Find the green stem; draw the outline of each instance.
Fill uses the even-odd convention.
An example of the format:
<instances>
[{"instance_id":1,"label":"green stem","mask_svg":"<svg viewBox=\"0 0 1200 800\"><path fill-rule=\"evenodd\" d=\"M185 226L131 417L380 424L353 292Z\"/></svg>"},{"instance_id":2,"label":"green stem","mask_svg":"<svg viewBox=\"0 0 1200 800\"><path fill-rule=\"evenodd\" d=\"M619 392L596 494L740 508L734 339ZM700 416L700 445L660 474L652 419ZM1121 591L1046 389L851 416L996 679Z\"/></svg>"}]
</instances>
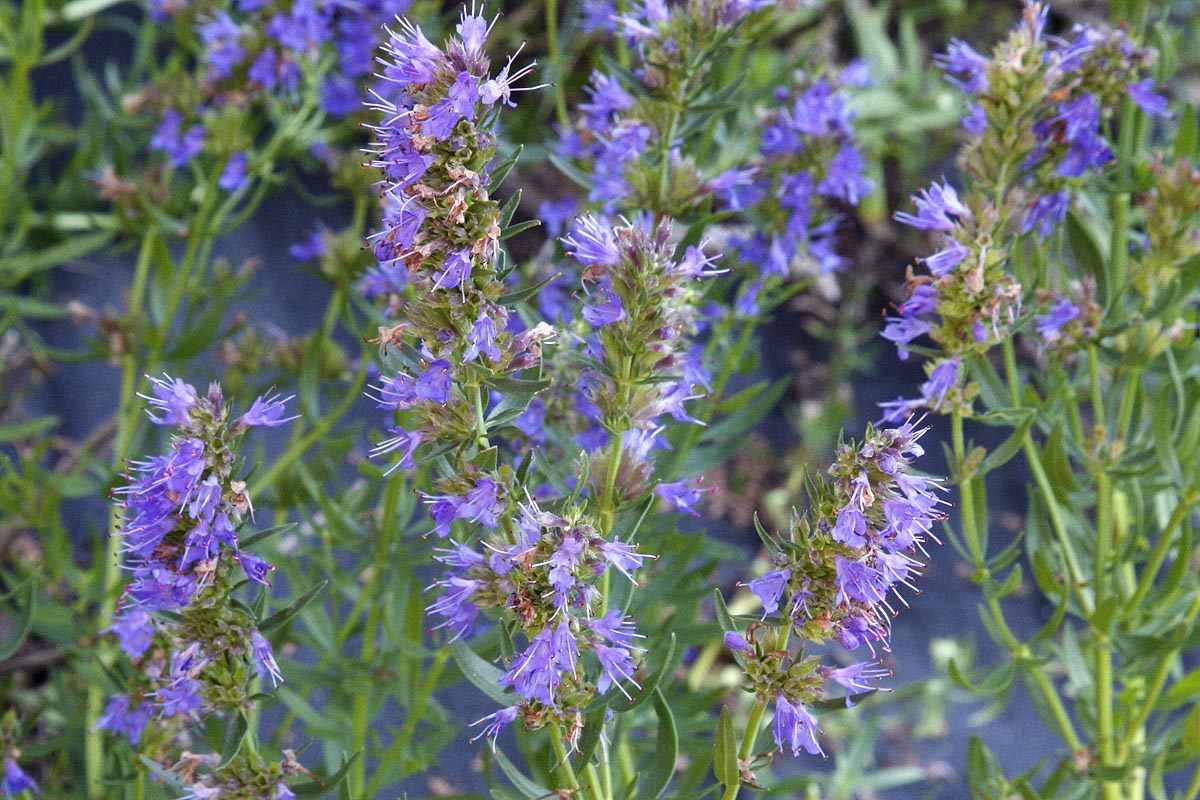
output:
<instances>
[{"instance_id":1,"label":"green stem","mask_svg":"<svg viewBox=\"0 0 1200 800\"><path fill-rule=\"evenodd\" d=\"M112 470L119 473L122 462L126 459L136 425L139 407L134 401L139 368L139 353L132 336L126 341L122 361L122 371L117 428L113 446ZM89 683L85 706L85 776L90 796L101 797L105 795L103 771L103 733L95 727L103 710L104 695L100 682ZM122 518L120 511L114 507L110 521L109 532L102 564L98 590L100 605L98 620L103 625L112 617L117 601ZM144 236L137 261L125 319L127 331L141 317L152 253L157 239L157 232L151 228ZM101 662L107 664L111 658L111 649L102 644L98 651ZM146 369L151 369L151 362L147 362Z\"/></svg>"},{"instance_id":2,"label":"green stem","mask_svg":"<svg viewBox=\"0 0 1200 800\"><path fill-rule=\"evenodd\" d=\"M1140 111L1130 98L1125 98L1121 105L1120 128L1118 135L1117 180L1124 190L1111 196L1110 203L1112 226L1110 249L1110 275L1106 305L1118 319L1124 316L1124 308L1117 302L1123 297L1128 278L1128 241L1131 198L1127 187L1132 179L1133 160L1136 137L1137 119Z\"/></svg>"},{"instance_id":3,"label":"green stem","mask_svg":"<svg viewBox=\"0 0 1200 800\"><path fill-rule=\"evenodd\" d=\"M756 698L748 717L747 726L738 753L739 766L750 759L753 753L760 729L762 720L766 710L767 700ZM726 786L723 796L723 800L735 800L740 791L741 783L740 779ZM791 633L791 625L782 628L777 650L786 651Z\"/></svg>"},{"instance_id":4,"label":"green stem","mask_svg":"<svg viewBox=\"0 0 1200 800\"><path fill-rule=\"evenodd\" d=\"M1031 435L1027 433L1022 443L1023 453L1046 506L1052 529L1061 549L1071 582L1076 589L1081 607L1089 617L1093 608L1092 601L1087 592L1087 582L1084 577L1056 496ZM1011 401L1014 408L1021 406L1014 346L1010 336L1002 343L1006 377Z\"/></svg>"},{"instance_id":5,"label":"green stem","mask_svg":"<svg viewBox=\"0 0 1200 800\"><path fill-rule=\"evenodd\" d=\"M1007 649L1014 660L1025 664L1027 673L1032 676L1034 685L1049 708L1058 728L1058 733L1073 751L1083 750L1083 746L1076 732L1060 696L1040 666L1032 657L1027 646L1018 640L1009 627L997 598L985 594L985 606L1000 636L1000 643ZM974 507L973 476L962 476L959 495L961 504L960 513L964 541L975 562L974 567L984 581L991 576L977 528ZM961 414L956 410L952 415L952 443L957 472L962 470L966 452Z\"/></svg>"},{"instance_id":6,"label":"green stem","mask_svg":"<svg viewBox=\"0 0 1200 800\"><path fill-rule=\"evenodd\" d=\"M391 764L400 759L406 748L410 746L417 725L424 715L424 710L436 687L444 667L450 657L448 648L440 648L435 654L417 697L408 713L404 726L380 759L381 764ZM368 798L375 797L382 788L382 783L388 772L380 768L374 774L361 797ZM358 760L365 760L364 756Z\"/></svg>"},{"instance_id":7,"label":"green stem","mask_svg":"<svg viewBox=\"0 0 1200 800\"><path fill-rule=\"evenodd\" d=\"M284 454L272 464L270 468L256 479L250 490L250 497L258 496L268 486L276 480L281 473L314 444L325 436L358 399L366 378L368 360L363 358L357 372L341 403L318 423L308 434L290 444Z\"/></svg>"},{"instance_id":8,"label":"green stem","mask_svg":"<svg viewBox=\"0 0 1200 800\"><path fill-rule=\"evenodd\" d=\"M1183 497L1164 528L1144 568L1135 592L1128 602L1126 607L1131 611L1138 609L1153 586L1155 578L1165 559L1173 538L1173 533L1191 509L1191 493ZM1186 554L1180 553L1179 558L1187 558Z\"/></svg>"},{"instance_id":9,"label":"green stem","mask_svg":"<svg viewBox=\"0 0 1200 800\"><path fill-rule=\"evenodd\" d=\"M545 7L546 29L548 48L548 55L553 74L552 81L556 114L560 125L565 131L570 124L565 95L564 78L558 36L557 21L558 13L558 0L545 0Z\"/></svg>"},{"instance_id":10,"label":"green stem","mask_svg":"<svg viewBox=\"0 0 1200 800\"><path fill-rule=\"evenodd\" d=\"M557 722L551 722L547 727L551 740L551 744L557 759L555 768L568 789L577 793L581 787L573 767L570 762L569 754L565 747L561 728Z\"/></svg>"},{"instance_id":11,"label":"green stem","mask_svg":"<svg viewBox=\"0 0 1200 800\"><path fill-rule=\"evenodd\" d=\"M378 588L390 574L388 566L393 536L398 527L391 523L387 509L394 513L401 481L389 482L385 489L385 522L380 528L372 573L363 588L361 596L373 599L365 624L359 658L360 668L370 670L376 653L376 636L385 603L378 595ZM360 691L354 694L351 731L352 752L361 754L352 766L348 782L351 797L365 796L363 790L366 778L366 746L369 723L369 691Z\"/></svg>"},{"instance_id":12,"label":"green stem","mask_svg":"<svg viewBox=\"0 0 1200 800\"><path fill-rule=\"evenodd\" d=\"M1136 714L1127 725L1118 750L1123 762L1132 743L1142 732L1143 727L1157 705L1175 662L1174 658L1163 657L1159 659L1158 663L1141 706ZM1200 593L1197 593L1184 616L1184 625L1191 625L1200 613Z\"/></svg>"},{"instance_id":13,"label":"green stem","mask_svg":"<svg viewBox=\"0 0 1200 800\"><path fill-rule=\"evenodd\" d=\"M610 800L611 795L604 789L604 784L594 764L589 761L584 768L585 775L588 782L588 786L591 790L591 793L596 800Z\"/></svg>"}]
</instances>

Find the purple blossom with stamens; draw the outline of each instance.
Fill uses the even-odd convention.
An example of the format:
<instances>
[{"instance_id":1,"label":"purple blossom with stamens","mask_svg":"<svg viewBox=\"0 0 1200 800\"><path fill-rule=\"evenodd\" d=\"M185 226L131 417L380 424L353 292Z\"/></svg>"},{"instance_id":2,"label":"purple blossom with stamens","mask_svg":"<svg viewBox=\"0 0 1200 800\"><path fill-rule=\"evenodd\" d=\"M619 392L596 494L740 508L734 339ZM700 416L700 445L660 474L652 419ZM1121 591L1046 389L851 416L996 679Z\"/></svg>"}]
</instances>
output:
<instances>
[{"instance_id":1,"label":"purple blossom with stamens","mask_svg":"<svg viewBox=\"0 0 1200 800\"><path fill-rule=\"evenodd\" d=\"M803 704L790 702L783 694L776 694L776 706L773 730L776 746L783 751L789 751L794 755L799 755L801 748L813 755L824 755L816 738L819 731L816 720Z\"/></svg>"},{"instance_id":2,"label":"purple blossom with stamens","mask_svg":"<svg viewBox=\"0 0 1200 800\"><path fill-rule=\"evenodd\" d=\"M966 246L961 244L952 237L945 237L946 247L934 254L922 259L932 274L939 277L948 273L966 258L970 251Z\"/></svg>"},{"instance_id":3,"label":"purple blossom with stamens","mask_svg":"<svg viewBox=\"0 0 1200 800\"><path fill-rule=\"evenodd\" d=\"M581 311L582 316L591 325L598 328L617 322L625 318L625 312L620 297L608 289L601 289L599 293L603 300L601 304L594 306L585 304Z\"/></svg>"},{"instance_id":4,"label":"purple blossom with stamens","mask_svg":"<svg viewBox=\"0 0 1200 800\"><path fill-rule=\"evenodd\" d=\"M898 355L901 360L907 360L909 353L908 349L904 345L929 332L932 328L929 322L919 319L914 316L904 316L897 318L889 317L881 336L897 344Z\"/></svg>"},{"instance_id":5,"label":"purple blossom with stamens","mask_svg":"<svg viewBox=\"0 0 1200 800\"><path fill-rule=\"evenodd\" d=\"M1128 95L1141 110L1150 115L1170 120L1174 116L1169 110L1168 100L1154 91L1155 82L1151 77L1138 82L1131 83L1126 86L1126 91Z\"/></svg>"},{"instance_id":6,"label":"purple blossom with stamens","mask_svg":"<svg viewBox=\"0 0 1200 800\"><path fill-rule=\"evenodd\" d=\"M561 681L562 666L556 646L557 638L551 628L547 627L533 637L528 648L516 656L510 667L499 680L500 687L512 687L517 695L528 701L537 701L548 707L555 707L555 692Z\"/></svg>"},{"instance_id":7,"label":"purple blossom with stamens","mask_svg":"<svg viewBox=\"0 0 1200 800\"><path fill-rule=\"evenodd\" d=\"M930 408L937 409L944 400L947 393L957 383L960 361L956 357L940 362L931 372L929 378L920 388L923 397Z\"/></svg>"},{"instance_id":8,"label":"purple blossom with stamens","mask_svg":"<svg viewBox=\"0 0 1200 800\"><path fill-rule=\"evenodd\" d=\"M917 215L897 211L895 220L921 230L935 230L949 232L954 230L957 218L971 218L971 213L960 201L954 188L947 183L939 184L935 182L927 189L921 190L920 195L911 197L917 207Z\"/></svg>"},{"instance_id":9,"label":"purple blossom with stamens","mask_svg":"<svg viewBox=\"0 0 1200 800\"><path fill-rule=\"evenodd\" d=\"M178 426L185 424L190 420L190 411L198 403L198 395L194 387L179 379L173 379L165 373L163 380L146 376L152 385L153 396L139 394L138 396L148 401L150 406L162 412L162 417L156 417L148 408L147 413L154 424Z\"/></svg>"},{"instance_id":10,"label":"purple blossom with stamens","mask_svg":"<svg viewBox=\"0 0 1200 800\"><path fill-rule=\"evenodd\" d=\"M773 613L778 610L781 597L788 581L789 574L785 569L769 572L762 576L749 582L746 587L758 597L763 606L765 616Z\"/></svg>"},{"instance_id":11,"label":"purple blossom with stamens","mask_svg":"<svg viewBox=\"0 0 1200 800\"><path fill-rule=\"evenodd\" d=\"M149 648L153 640L154 632L153 618L144 610L135 606L123 610L115 616L113 623L109 628L118 638L122 651L132 659L140 658Z\"/></svg>"},{"instance_id":12,"label":"purple blossom with stamens","mask_svg":"<svg viewBox=\"0 0 1200 800\"><path fill-rule=\"evenodd\" d=\"M1079 307L1066 298L1059 298L1050 308L1047 314L1035 316L1035 322L1039 336L1047 343L1056 343L1062 336L1062 328L1080 317L1081 311Z\"/></svg>"},{"instance_id":13,"label":"purple blossom with stamens","mask_svg":"<svg viewBox=\"0 0 1200 800\"><path fill-rule=\"evenodd\" d=\"M387 430L392 435L375 445L370 452L370 457L377 457L391 453L397 452L401 453L400 459L385 471L385 476L397 469L408 470L414 469L414 454L424 439L425 434L419 430L408 432L398 426L393 426Z\"/></svg>"},{"instance_id":14,"label":"purple blossom with stamens","mask_svg":"<svg viewBox=\"0 0 1200 800\"><path fill-rule=\"evenodd\" d=\"M501 358L501 352L494 342L495 332L494 325L490 317L482 313L466 337L469 347L464 353L463 362L471 362L481 353L486 356L489 361L496 362Z\"/></svg>"},{"instance_id":15,"label":"purple blossom with stamens","mask_svg":"<svg viewBox=\"0 0 1200 800\"><path fill-rule=\"evenodd\" d=\"M447 289L459 287L470 277L472 268L470 251L466 249L453 251L447 255L443 268L434 275L434 287Z\"/></svg>"},{"instance_id":16,"label":"purple blossom with stamens","mask_svg":"<svg viewBox=\"0 0 1200 800\"><path fill-rule=\"evenodd\" d=\"M480 609L475 600L476 593L484 585L479 581L459 576L453 575L433 585L444 590L426 610L445 619L435 629L445 628L451 636L451 642L470 634Z\"/></svg>"},{"instance_id":17,"label":"purple blossom with stamens","mask_svg":"<svg viewBox=\"0 0 1200 800\"><path fill-rule=\"evenodd\" d=\"M1044 239L1054 231L1055 226L1064 219L1070 205L1070 193L1064 190L1040 196L1028 209L1022 219L1020 229L1022 233L1027 233L1031 230L1036 230L1037 235L1040 239Z\"/></svg>"},{"instance_id":18,"label":"purple blossom with stamens","mask_svg":"<svg viewBox=\"0 0 1200 800\"><path fill-rule=\"evenodd\" d=\"M115 734L124 734L131 744L136 746L140 740L143 730L151 718L153 711L149 703L142 703L132 710L129 707L130 699L126 694L110 696L103 712L97 721L96 728L100 730L107 730Z\"/></svg>"},{"instance_id":19,"label":"purple blossom with stamens","mask_svg":"<svg viewBox=\"0 0 1200 800\"><path fill-rule=\"evenodd\" d=\"M267 394L256 398L250 409L237 421L239 425L250 426L277 427L299 418L300 414L284 418L285 404L294 398L294 394L281 398L279 394L271 395Z\"/></svg>"},{"instance_id":20,"label":"purple blossom with stamens","mask_svg":"<svg viewBox=\"0 0 1200 800\"><path fill-rule=\"evenodd\" d=\"M562 238L562 242L568 254L584 265L614 266L620 261L620 255L612 225L606 219L588 214L577 219L570 233Z\"/></svg>"},{"instance_id":21,"label":"purple blossom with stamens","mask_svg":"<svg viewBox=\"0 0 1200 800\"><path fill-rule=\"evenodd\" d=\"M602 541L597 548L605 560L614 568L632 582L636 584L632 573L641 568L642 562L648 557L638 553L628 544L618 541Z\"/></svg>"},{"instance_id":22,"label":"purple blossom with stamens","mask_svg":"<svg viewBox=\"0 0 1200 800\"><path fill-rule=\"evenodd\" d=\"M484 737L490 739L494 751L496 740L501 732L519 716L520 707L515 705L503 708L470 724L471 727L485 723L479 734L472 738L472 742L479 738Z\"/></svg>"},{"instance_id":23,"label":"purple blossom with stamens","mask_svg":"<svg viewBox=\"0 0 1200 800\"><path fill-rule=\"evenodd\" d=\"M272 584L265 578L274 568L261 558L245 552L240 552L237 556L237 560L248 580L264 585L269 586Z\"/></svg>"},{"instance_id":24,"label":"purple blossom with stamens","mask_svg":"<svg viewBox=\"0 0 1200 800\"><path fill-rule=\"evenodd\" d=\"M680 511L699 517L699 513L694 510L695 505L699 502L704 492L715 491L716 487L701 489L699 485L702 479L698 477L693 479L660 484L654 488L655 495L672 504Z\"/></svg>"},{"instance_id":25,"label":"purple blossom with stamens","mask_svg":"<svg viewBox=\"0 0 1200 800\"><path fill-rule=\"evenodd\" d=\"M439 359L432 362L415 381L414 393L418 398L443 405L449 401L452 387L449 362L443 359Z\"/></svg>"},{"instance_id":26,"label":"purple blossom with stamens","mask_svg":"<svg viewBox=\"0 0 1200 800\"><path fill-rule=\"evenodd\" d=\"M6 797L11 798L26 791L30 791L40 795L40 789L35 781L26 774L12 757L7 757L5 761L3 778L0 782L0 790L4 790Z\"/></svg>"},{"instance_id":27,"label":"purple blossom with stamens","mask_svg":"<svg viewBox=\"0 0 1200 800\"><path fill-rule=\"evenodd\" d=\"M274 657L272 647L256 628L250 632L252 650L256 671L259 678L270 677L273 687L283 682L282 674Z\"/></svg>"},{"instance_id":28,"label":"purple blossom with stamens","mask_svg":"<svg viewBox=\"0 0 1200 800\"><path fill-rule=\"evenodd\" d=\"M847 708L854 707L855 703L851 699L852 692L862 693L870 691L876 688L869 681L891 676L891 672L876 666L875 662L862 662L839 668L824 668L820 670L822 676L839 684L846 689L845 701Z\"/></svg>"},{"instance_id":29,"label":"purple blossom with stamens","mask_svg":"<svg viewBox=\"0 0 1200 800\"><path fill-rule=\"evenodd\" d=\"M957 39L952 39L946 53L935 55L934 62L948 74L947 79L968 94L976 94L987 89L988 83L986 71L991 62L966 43Z\"/></svg>"}]
</instances>

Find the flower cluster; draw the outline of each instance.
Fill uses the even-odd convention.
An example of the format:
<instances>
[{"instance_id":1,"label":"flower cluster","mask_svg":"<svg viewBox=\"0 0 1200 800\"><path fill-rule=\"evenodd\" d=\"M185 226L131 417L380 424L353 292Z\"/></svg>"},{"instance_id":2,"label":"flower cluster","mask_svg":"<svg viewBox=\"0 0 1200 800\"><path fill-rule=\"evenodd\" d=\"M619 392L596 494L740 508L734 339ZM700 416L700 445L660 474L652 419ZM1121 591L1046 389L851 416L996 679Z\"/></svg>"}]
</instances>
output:
<instances>
[{"instance_id":1,"label":"flower cluster","mask_svg":"<svg viewBox=\"0 0 1200 800\"><path fill-rule=\"evenodd\" d=\"M854 64L844 69L837 79L803 77L791 90L780 86L774 95L779 105L762 113L762 130L758 154L747 164L724 171L709 180L706 186L746 223L747 231L735 234L730 241L732 251L755 277L744 289L741 303L744 313L756 313L755 304L765 278L791 278L799 274L825 273L843 268L845 260L833 249L842 217L837 208L857 205L873 186L865 176L866 162L854 138L853 115L847 104L844 86L863 86L868 79L864 65Z\"/></svg>"},{"instance_id":2,"label":"flower cluster","mask_svg":"<svg viewBox=\"0 0 1200 800\"><path fill-rule=\"evenodd\" d=\"M257 753L239 754L224 764L218 754L200 754L185 752L171 769L186 786L187 793L178 800L295 800L296 794L288 787L288 781L300 774L312 775L297 762L294 753L285 749L284 759L278 762L269 762Z\"/></svg>"},{"instance_id":3,"label":"flower cluster","mask_svg":"<svg viewBox=\"0 0 1200 800\"><path fill-rule=\"evenodd\" d=\"M818 481L811 490L809 515L795 518L790 538L775 541L774 569L746 585L762 603L766 624L754 623L744 637L733 630L725 642L738 653L759 701L776 703L775 738L780 750L818 752L815 720L805 705L819 696L824 681L833 680L849 692L871 689L870 680L888 674L866 662L838 669L820 667L819 657L789 656L786 646L792 632L815 644L835 641L849 651L866 645L874 657L876 645L887 651L891 617L897 612L889 596L906 605L897 589L913 587L912 580L919 576L926 541L935 538L931 528L942 518L938 481L914 474L911 463L925 452L918 442L926 431L910 421L894 429L868 430L862 443L841 444L827 480Z\"/></svg>"},{"instance_id":4,"label":"flower cluster","mask_svg":"<svg viewBox=\"0 0 1200 800\"><path fill-rule=\"evenodd\" d=\"M180 731L214 711L232 711L246 707L250 683L256 675L276 683L282 678L271 648L246 606L231 602L233 586L243 580L268 586L269 564L239 546L239 531L251 507L244 482L235 479L236 443L250 426L278 427L295 418L284 416L285 397L260 396L244 414L234 419L217 383L202 397L191 384L167 377L151 380L152 393L146 397L152 422L177 429L168 453L131 464L134 473L128 485L114 491L124 521L120 532L125 569L132 575L110 629L141 674L131 680L132 691L111 696L98 727L126 736L132 745L140 744L152 723L157 740L168 740L170 731Z\"/></svg>"},{"instance_id":5,"label":"flower cluster","mask_svg":"<svg viewBox=\"0 0 1200 800\"><path fill-rule=\"evenodd\" d=\"M397 297L411 281L420 295L458 295L465 306L483 287L500 287L494 268L500 232L499 204L490 196L489 182L497 145L493 129L500 107L512 104L513 84L533 68L533 63L513 72L511 59L495 77L490 74L490 62L483 49L490 27L484 18L464 11L456 32L441 49L428 42L419 26L403 19L399 32L389 32L382 72L372 92L377 101L371 107L384 117L380 124L370 126L377 136L369 165L384 173L379 189L383 206L383 228L370 238L380 266L366 277L363 288L368 297ZM504 330L504 319L493 320L495 330ZM481 311L466 306L458 311Z\"/></svg>"},{"instance_id":6,"label":"flower cluster","mask_svg":"<svg viewBox=\"0 0 1200 800\"><path fill-rule=\"evenodd\" d=\"M482 551L454 542L436 556L449 570L434 586L441 594L429 609L454 638L469 635L482 608L505 608L529 640L528 648L514 657L499 684L514 691L518 703L486 718L485 735L493 738L518 716L530 730L552 721L565 723L570 735L577 735L581 722L579 710L614 686L627 693L621 682L632 682L637 652L632 621L616 610L604 612L604 600L596 584L612 569L631 580L645 558L627 543L603 537L582 505L568 504L560 514L542 510L531 498L518 506L518 516L483 540Z\"/></svg>"},{"instance_id":7,"label":"flower cluster","mask_svg":"<svg viewBox=\"0 0 1200 800\"><path fill-rule=\"evenodd\" d=\"M732 43L733 34L749 14L771 4L767 2L730 0L687 0L669 7L663 2L644 2L615 17L617 34L625 37L636 53L636 64L630 73L618 76L595 71L586 90L590 100L579 107L583 113L570 130L563 131L559 155L578 164L590 177L589 201L600 205L607 213L652 208L677 217L708 194L699 166L680 152L682 130L677 111L695 103L711 67Z\"/></svg>"},{"instance_id":8,"label":"flower cluster","mask_svg":"<svg viewBox=\"0 0 1200 800\"><path fill-rule=\"evenodd\" d=\"M932 337L944 356L927 367L930 379L922 388L922 398L886 403L888 421L897 421L921 407L946 411L952 404L969 405L970 398L960 385L959 367L964 354L983 351L1005 338L1022 313L1022 286L1007 272L1008 250L1004 242L1024 233L1044 240L1066 217L1074 192L1114 159L1104 130L1113 110L1125 96L1151 114L1165 115L1165 102L1155 94L1145 74L1154 63L1154 51L1136 45L1123 30L1103 31L1078 24L1065 39L1045 34L1046 7L1029 1L1020 24L989 58L956 40L940 60L950 79L972 98L964 125L972 136L962 159L968 187L962 194L948 182L935 183L915 197L916 213L897 213L898 221L938 237L939 251L922 259L930 274L909 277L909 297L888 321L883 336L897 344L901 359L907 357L909 345L922 336Z\"/></svg>"},{"instance_id":9,"label":"flower cluster","mask_svg":"<svg viewBox=\"0 0 1200 800\"><path fill-rule=\"evenodd\" d=\"M577 439L590 452L602 449L615 436L623 439L625 473L618 477L622 499L631 499L645 482L646 457L658 443L662 417L685 423L698 423L688 412L686 402L706 393L711 378L688 338L696 332L701 279L717 274L712 257L704 253L705 243L687 247L681 257L672 239L669 219L654 224L647 215L617 222L604 217L588 215L579 218L563 242L569 255L583 267L582 278L587 297L580 312L583 322L576 328L585 359L596 366L585 369L573 388L572 405L582 427ZM593 476L605 474L603 464L593 464Z\"/></svg>"},{"instance_id":10,"label":"flower cluster","mask_svg":"<svg viewBox=\"0 0 1200 800\"><path fill-rule=\"evenodd\" d=\"M402 365L385 373L370 395L382 409L395 412L412 411L419 424L393 427L374 455L400 454L394 468L411 469L418 449L426 443L484 444L490 428L512 418L485 418L489 400L499 400L497 387L540 362L541 345L554 337L546 324L523 329L504 303L505 288L498 269L501 210L490 194L489 180L497 145L493 128L501 105L510 104L514 85L533 65L512 72L511 61L494 77L483 49L489 26L484 18L464 12L454 36L440 49L429 43L418 26L404 20L385 49L390 56L375 95L384 120L373 128L378 138L371 165L381 170L382 229L370 238L379 264L363 280L367 296L386 298L386 312L402 318L395 327L381 329L380 342ZM503 465L496 474L466 462L439 480L438 493L427 497L439 534L444 535L455 518L493 528L504 513L511 470Z\"/></svg>"},{"instance_id":11,"label":"flower cluster","mask_svg":"<svg viewBox=\"0 0 1200 800\"><path fill-rule=\"evenodd\" d=\"M365 0L353 3L324 3L313 0L238 0L213 4L192 4L166 0L150 0L150 15L160 21L171 20L174 30L195 38L200 55L196 64L175 64L162 81L138 95L138 105L146 104L159 120L149 143L150 150L162 153L175 169L183 168L205 152L209 157L203 168L214 170L218 188L229 193L246 188L258 166L252 153L256 133L247 112L256 105L281 101L284 107L302 105L302 99L311 94L318 97L321 111L337 119L362 109L365 80L371 75L383 25L407 8L410 0Z\"/></svg>"}]
</instances>

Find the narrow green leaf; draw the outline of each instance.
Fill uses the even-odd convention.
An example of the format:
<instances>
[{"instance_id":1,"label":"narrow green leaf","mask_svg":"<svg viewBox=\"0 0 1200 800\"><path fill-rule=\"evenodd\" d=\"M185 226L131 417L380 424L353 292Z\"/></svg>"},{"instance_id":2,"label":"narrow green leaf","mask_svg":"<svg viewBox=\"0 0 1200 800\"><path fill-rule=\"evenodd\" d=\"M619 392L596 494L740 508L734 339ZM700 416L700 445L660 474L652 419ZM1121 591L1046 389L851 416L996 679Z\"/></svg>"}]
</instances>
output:
<instances>
[{"instance_id":1,"label":"narrow green leaf","mask_svg":"<svg viewBox=\"0 0 1200 800\"><path fill-rule=\"evenodd\" d=\"M541 226L541 221L537 219L526 220L526 221L506 226L500 235L500 240L507 240L527 230Z\"/></svg>"},{"instance_id":2,"label":"narrow green leaf","mask_svg":"<svg viewBox=\"0 0 1200 800\"><path fill-rule=\"evenodd\" d=\"M222 765L226 765L240 752L248 726L248 720L243 710L239 709L229 718L225 722L224 740L220 756Z\"/></svg>"},{"instance_id":3,"label":"narrow green leaf","mask_svg":"<svg viewBox=\"0 0 1200 800\"><path fill-rule=\"evenodd\" d=\"M1175 156L1177 160L1188 160L1200 155L1200 127L1197 120L1197 110L1189 104L1184 104L1179 110L1179 125L1174 144Z\"/></svg>"},{"instance_id":4,"label":"narrow green leaf","mask_svg":"<svg viewBox=\"0 0 1200 800\"><path fill-rule=\"evenodd\" d=\"M512 153L505 159L491 170L491 178L488 190L490 194L494 194L497 189L501 186L521 156L523 151L524 145L518 145Z\"/></svg>"},{"instance_id":5,"label":"narrow green leaf","mask_svg":"<svg viewBox=\"0 0 1200 800\"><path fill-rule=\"evenodd\" d=\"M1101 297L1109 298L1111 289L1108 285L1108 266L1100 243L1095 235L1087 226L1077 212L1070 210L1067 215L1066 226L1067 236L1076 263L1082 271L1095 277Z\"/></svg>"},{"instance_id":6,"label":"narrow green leaf","mask_svg":"<svg viewBox=\"0 0 1200 800\"><path fill-rule=\"evenodd\" d=\"M554 274L539 282L531 286L525 287L502 294L496 299L498 303L507 307L514 307L523 302L538 295L542 289L562 275L562 273L554 273Z\"/></svg>"},{"instance_id":7,"label":"narrow green leaf","mask_svg":"<svg viewBox=\"0 0 1200 800\"><path fill-rule=\"evenodd\" d=\"M661 797L669 785L674 774L678 753L678 735L674 717L660 688L654 690L654 705L658 723L655 752L648 770L643 773L643 781L639 788L638 797L650 799Z\"/></svg>"},{"instance_id":8,"label":"narrow green leaf","mask_svg":"<svg viewBox=\"0 0 1200 800\"><path fill-rule=\"evenodd\" d=\"M265 633L282 626L291 621L305 607L315 599L329 582L328 580L323 580L302 595L289 606L276 612L266 619L261 621L258 625L259 631Z\"/></svg>"},{"instance_id":9,"label":"narrow green leaf","mask_svg":"<svg viewBox=\"0 0 1200 800\"><path fill-rule=\"evenodd\" d=\"M297 523L287 523L276 526L255 533L243 539L239 539L239 548L246 549L272 536L286 532L298 526Z\"/></svg>"},{"instance_id":10,"label":"narrow green leaf","mask_svg":"<svg viewBox=\"0 0 1200 800\"><path fill-rule=\"evenodd\" d=\"M551 790L533 780L522 773L504 754L500 749L494 751L494 758L514 787L526 798L538 798L553 796Z\"/></svg>"},{"instance_id":11,"label":"narrow green leaf","mask_svg":"<svg viewBox=\"0 0 1200 800\"><path fill-rule=\"evenodd\" d=\"M727 707L722 705L717 731L714 740L713 769L718 782L725 786L729 786L740 783L740 773L737 754L738 746L733 727L731 716Z\"/></svg>"},{"instance_id":12,"label":"narrow green leaf","mask_svg":"<svg viewBox=\"0 0 1200 800\"><path fill-rule=\"evenodd\" d=\"M323 780L319 779L296 786L290 787L295 797L321 797L340 785L345 779L352 764L359 758L361 754L357 753L348 759L336 773Z\"/></svg>"},{"instance_id":13,"label":"narrow green leaf","mask_svg":"<svg viewBox=\"0 0 1200 800\"><path fill-rule=\"evenodd\" d=\"M156 777L174 790L185 791L187 787L183 783L179 776L172 771L165 768L157 762L144 754L139 754L139 758L142 764Z\"/></svg>"},{"instance_id":14,"label":"narrow green leaf","mask_svg":"<svg viewBox=\"0 0 1200 800\"><path fill-rule=\"evenodd\" d=\"M32 624L34 608L34 581L29 581L20 589L12 593L14 597L21 595L21 602L16 611L12 627L4 641L0 643L0 662L12 657L18 650L28 634Z\"/></svg>"},{"instance_id":15,"label":"narrow green leaf","mask_svg":"<svg viewBox=\"0 0 1200 800\"><path fill-rule=\"evenodd\" d=\"M28 420L0 427L0 445L19 441L23 441L38 438L47 431L55 427L59 422L59 418L52 416L42 416Z\"/></svg>"},{"instance_id":16,"label":"narrow green leaf","mask_svg":"<svg viewBox=\"0 0 1200 800\"><path fill-rule=\"evenodd\" d=\"M664 675L670 670L674 668L674 659L676 644L676 637L673 632L669 638L662 662L656 670L642 680L640 687L630 695L629 699L621 698L613 700L610 706L616 713L623 713L640 707L655 694Z\"/></svg>"},{"instance_id":17,"label":"narrow green leaf","mask_svg":"<svg viewBox=\"0 0 1200 800\"><path fill-rule=\"evenodd\" d=\"M13 294L1 293L0 298L0 312L12 312L19 318L46 320L60 319L67 316L68 312L64 306L29 297Z\"/></svg>"},{"instance_id":18,"label":"narrow green leaf","mask_svg":"<svg viewBox=\"0 0 1200 800\"><path fill-rule=\"evenodd\" d=\"M961 671L955 660L951 659L948 665L948 672L952 680L961 687L973 693L983 695L994 695L1005 691L1012 683L1016 674L1016 669L1012 662L1004 662L985 677L978 683L972 683Z\"/></svg>"},{"instance_id":19,"label":"narrow green leaf","mask_svg":"<svg viewBox=\"0 0 1200 800\"><path fill-rule=\"evenodd\" d=\"M451 653L463 674L468 680L490 698L500 704L506 706L511 705L515 698L504 692L499 683L503 673L499 668L480 657L462 639L452 642L449 646Z\"/></svg>"},{"instance_id":20,"label":"narrow green leaf","mask_svg":"<svg viewBox=\"0 0 1200 800\"><path fill-rule=\"evenodd\" d=\"M976 477L981 478L1011 460L1021 449L1034 421L1034 416L1031 412L1023 419L1001 445L990 451L980 463L976 471Z\"/></svg>"}]
</instances>

